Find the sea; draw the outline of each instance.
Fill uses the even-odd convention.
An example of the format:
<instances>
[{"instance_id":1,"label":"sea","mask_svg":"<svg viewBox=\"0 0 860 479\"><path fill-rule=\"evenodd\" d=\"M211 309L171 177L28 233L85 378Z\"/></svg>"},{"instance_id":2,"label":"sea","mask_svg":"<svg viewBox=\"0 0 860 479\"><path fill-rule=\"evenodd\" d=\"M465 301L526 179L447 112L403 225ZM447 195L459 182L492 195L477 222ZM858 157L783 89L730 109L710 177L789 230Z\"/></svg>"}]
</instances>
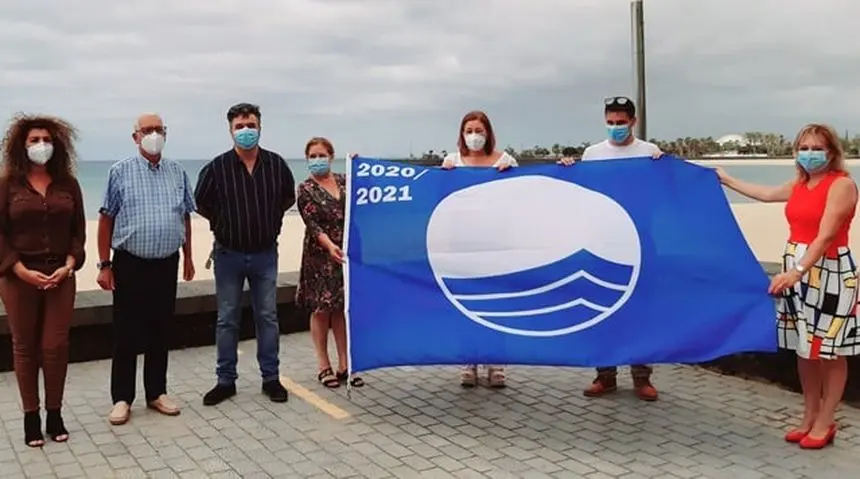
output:
<instances>
[{"instance_id":1,"label":"sea","mask_svg":"<svg viewBox=\"0 0 860 479\"><path fill-rule=\"evenodd\" d=\"M98 220L98 212L102 205L108 177L108 173L113 162L103 161L78 161L77 166L77 177L81 187L84 199L85 211L88 220ZM196 185L200 170L211 160L176 160L182 165L189 176L192 186ZM294 159L287 162L298 183L308 176L305 159ZM334 160L332 170L339 173L345 173L345 159ZM298 214L294 206L287 214Z\"/></svg>"},{"instance_id":2,"label":"sea","mask_svg":"<svg viewBox=\"0 0 860 479\"><path fill-rule=\"evenodd\" d=\"M77 172L85 202L85 210L87 218L94 220L98 218L98 211L101 206L111 162L89 161L82 161L78 163ZM743 180L768 185L779 185L792 178L795 173L794 166L789 163L777 165L742 164L722 166L729 174ZM209 160L178 160L189 174L192 184L195 184L200 171ZM306 161L302 159L292 159L287 161L297 181L304 179L307 175ZM727 189L726 193L730 203L746 203L752 201ZM332 165L333 171L341 173L345 172L345 162L342 158L334 161ZM860 176L860 166L852 166L848 168L855 177ZM296 214L294 207L288 214ZM744 160L736 160L739 164Z\"/></svg>"}]
</instances>

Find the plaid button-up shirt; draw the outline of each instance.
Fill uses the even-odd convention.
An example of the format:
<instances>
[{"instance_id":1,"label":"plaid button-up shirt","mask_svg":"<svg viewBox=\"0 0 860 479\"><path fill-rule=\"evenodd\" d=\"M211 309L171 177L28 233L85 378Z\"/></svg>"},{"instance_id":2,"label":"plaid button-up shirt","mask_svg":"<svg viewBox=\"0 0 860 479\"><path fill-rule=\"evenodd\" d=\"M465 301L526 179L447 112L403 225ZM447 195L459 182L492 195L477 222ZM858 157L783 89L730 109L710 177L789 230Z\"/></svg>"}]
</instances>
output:
<instances>
[{"instance_id":1,"label":"plaid button-up shirt","mask_svg":"<svg viewBox=\"0 0 860 479\"><path fill-rule=\"evenodd\" d=\"M113 218L114 222L112 245L113 250L122 250L138 257L150 259L165 258L177 252L185 242L185 216L196 210L194 198L188 175L179 163L163 158L156 164L138 156L117 162L110 168L108 183L100 213Z\"/></svg>"}]
</instances>

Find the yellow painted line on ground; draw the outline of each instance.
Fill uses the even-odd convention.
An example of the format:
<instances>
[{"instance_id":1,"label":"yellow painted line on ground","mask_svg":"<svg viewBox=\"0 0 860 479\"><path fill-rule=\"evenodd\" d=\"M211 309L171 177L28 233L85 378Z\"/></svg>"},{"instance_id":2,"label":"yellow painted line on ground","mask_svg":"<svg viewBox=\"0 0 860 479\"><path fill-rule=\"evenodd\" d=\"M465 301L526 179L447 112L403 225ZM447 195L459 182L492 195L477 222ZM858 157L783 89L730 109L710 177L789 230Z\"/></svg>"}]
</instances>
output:
<instances>
[{"instance_id":1,"label":"yellow painted line on ground","mask_svg":"<svg viewBox=\"0 0 860 479\"><path fill-rule=\"evenodd\" d=\"M315 393L309 390L285 376L281 376L280 380L283 386L292 394L302 399L335 419L344 419L350 417L349 413L336 405L324 399Z\"/></svg>"}]
</instances>

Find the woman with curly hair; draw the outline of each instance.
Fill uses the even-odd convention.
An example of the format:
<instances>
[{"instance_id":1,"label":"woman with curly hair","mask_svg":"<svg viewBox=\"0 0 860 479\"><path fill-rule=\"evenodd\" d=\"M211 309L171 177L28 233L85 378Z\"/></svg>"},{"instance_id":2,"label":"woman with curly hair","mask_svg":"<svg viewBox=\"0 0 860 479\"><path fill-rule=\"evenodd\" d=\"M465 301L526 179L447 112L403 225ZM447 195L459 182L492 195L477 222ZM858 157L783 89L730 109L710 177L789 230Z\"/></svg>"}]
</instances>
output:
<instances>
[{"instance_id":1,"label":"woman with curly hair","mask_svg":"<svg viewBox=\"0 0 860 479\"><path fill-rule=\"evenodd\" d=\"M75 129L63 120L46 116L19 115L13 119L2 143L3 174L0 178L0 297L5 307L13 342L14 367L24 410L25 443L31 447L41 447L45 443L41 425L39 390L39 370L41 365L45 386L46 432L56 442L66 441L69 436L60 413L67 370L69 329L74 307L76 288L74 274L83 265L86 224L80 187L73 173Z\"/></svg>"}]
</instances>

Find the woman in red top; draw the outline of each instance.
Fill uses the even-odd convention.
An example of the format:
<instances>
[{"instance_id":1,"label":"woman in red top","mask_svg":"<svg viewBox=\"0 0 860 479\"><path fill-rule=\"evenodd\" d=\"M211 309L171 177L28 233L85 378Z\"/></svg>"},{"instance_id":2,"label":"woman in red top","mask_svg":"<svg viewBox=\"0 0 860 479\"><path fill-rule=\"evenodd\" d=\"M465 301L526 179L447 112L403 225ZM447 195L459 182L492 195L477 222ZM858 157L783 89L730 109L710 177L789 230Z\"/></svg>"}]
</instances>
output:
<instances>
[{"instance_id":1,"label":"woman in red top","mask_svg":"<svg viewBox=\"0 0 860 479\"><path fill-rule=\"evenodd\" d=\"M784 252L783 272L772 279L769 292L780 297L778 304L779 347L795 350L798 356L798 369L804 396L805 412L800 425L786 434L785 439L807 449L819 449L831 444L836 434L835 411L841 400L847 378L847 363L845 357L860 354L860 340L856 313L857 295L857 277L856 266L848 246L849 227L854 215L858 197L857 187L846 170L842 147L836 132L827 125L810 124L799 132L794 143L797 167L797 178L777 187L750 184L729 176L721 169L717 170L721 182L726 186L750 198L766 202L786 202L785 213L790 229L790 236Z\"/></svg>"}]
</instances>

